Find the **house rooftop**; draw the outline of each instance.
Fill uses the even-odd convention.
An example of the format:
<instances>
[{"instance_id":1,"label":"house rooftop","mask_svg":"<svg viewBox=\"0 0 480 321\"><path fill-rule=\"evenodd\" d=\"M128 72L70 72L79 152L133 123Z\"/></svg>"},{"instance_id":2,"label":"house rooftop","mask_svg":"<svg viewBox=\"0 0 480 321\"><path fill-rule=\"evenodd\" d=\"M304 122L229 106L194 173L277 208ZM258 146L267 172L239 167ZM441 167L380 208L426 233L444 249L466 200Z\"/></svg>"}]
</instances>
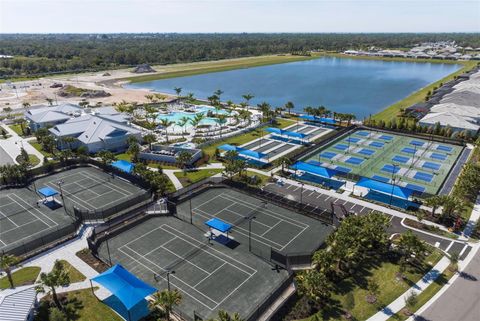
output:
<instances>
[{"instance_id":1,"label":"house rooftop","mask_svg":"<svg viewBox=\"0 0 480 321\"><path fill-rule=\"evenodd\" d=\"M23 321L27 319L35 303L37 294L34 285L18 287L14 289L6 289L0 292L0 321Z\"/></svg>"},{"instance_id":2,"label":"house rooftop","mask_svg":"<svg viewBox=\"0 0 480 321\"><path fill-rule=\"evenodd\" d=\"M460 116L450 112L440 112L438 113L430 113L423 117L419 122L425 124L434 125L438 123L443 126L449 126L453 128L459 128L476 131L480 129L479 125L475 124L475 119L468 117Z\"/></svg>"}]
</instances>

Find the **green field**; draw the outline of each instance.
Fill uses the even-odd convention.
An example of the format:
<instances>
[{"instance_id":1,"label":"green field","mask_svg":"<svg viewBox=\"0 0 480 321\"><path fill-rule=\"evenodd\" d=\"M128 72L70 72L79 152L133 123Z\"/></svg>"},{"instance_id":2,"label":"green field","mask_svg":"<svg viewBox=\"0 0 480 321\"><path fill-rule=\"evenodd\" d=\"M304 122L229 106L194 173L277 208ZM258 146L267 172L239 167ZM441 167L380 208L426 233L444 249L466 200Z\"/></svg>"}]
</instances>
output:
<instances>
[{"instance_id":1,"label":"green field","mask_svg":"<svg viewBox=\"0 0 480 321\"><path fill-rule=\"evenodd\" d=\"M426 193L436 194L462 150L462 147L443 143L438 143L389 133L385 134L361 130L356 131L345 137L341 138L305 157L303 161L309 162L334 169L338 166L350 169L349 174L358 175L371 178L375 175L380 176L387 180L392 178L393 171L381 170L386 165L395 166L395 170L398 169L394 176L396 184L401 186L408 184L424 187ZM431 183L414 176L418 172L433 175ZM439 170L423 167L425 161L440 166ZM445 155L446 160L437 160L430 157L431 153ZM452 148L450 152L435 150L440 145ZM361 164L352 164L347 161L351 157L361 160ZM411 153L406 153L401 150L407 147L413 149L415 156ZM420 142L425 145L416 147L410 143L414 141ZM393 158L399 156L408 159L405 163ZM371 155L361 154L364 150L374 151ZM376 147L369 145L373 143L383 144L383 147ZM362 132L370 134L368 136L360 136ZM381 136L388 136L392 140L386 140ZM360 140L355 142L352 140Z\"/></svg>"},{"instance_id":2,"label":"green field","mask_svg":"<svg viewBox=\"0 0 480 321\"><path fill-rule=\"evenodd\" d=\"M164 66L153 66L153 68L159 72L153 74L129 77L122 79L134 82L141 82L154 80L171 78L195 75L208 73L255 67L276 64L284 63L307 60L318 58L317 56L306 56L284 55L269 55L267 56L250 57L244 58L230 59L182 64L175 64Z\"/></svg>"},{"instance_id":3,"label":"green field","mask_svg":"<svg viewBox=\"0 0 480 321\"><path fill-rule=\"evenodd\" d=\"M13 282L15 286L19 286L33 284L37 278L41 270L40 267L24 267L12 273ZM10 287L7 276L0 278L0 290L5 289Z\"/></svg>"}]
</instances>

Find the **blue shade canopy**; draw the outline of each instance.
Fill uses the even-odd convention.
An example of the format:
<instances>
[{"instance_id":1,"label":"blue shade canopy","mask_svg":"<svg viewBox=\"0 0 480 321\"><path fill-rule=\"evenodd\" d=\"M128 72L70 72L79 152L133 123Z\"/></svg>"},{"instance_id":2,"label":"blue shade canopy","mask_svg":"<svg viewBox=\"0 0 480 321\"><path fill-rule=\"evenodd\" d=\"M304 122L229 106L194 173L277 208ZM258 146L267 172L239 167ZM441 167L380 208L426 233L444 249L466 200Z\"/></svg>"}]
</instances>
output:
<instances>
[{"instance_id":1,"label":"blue shade canopy","mask_svg":"<svg viewBox=\"0 0 480 321\"><path fill-rule=\"evenodd\" d=\"M273 128L271 127L264 130L270 133L280 134L279 135L292 137L299 138L304 138L308 135L302 133L290 131L283 130L278 128Z\"/></svg>"},{"instance_id":2,"label":"blue shade canopy","mask_svg":"<svg viewBox=\"0 0 480 321\"><path fill-rule=\"evenodd\" d=\"M106 288L121 301L124 306L129 310L152 293L156 292L156 289L144 282L128 271L119 264L116 264L105 272L91 279L91 280L100 284Z\"/></svg>"},{"instance_id":3,"label":"blue shade canopy","mask_svg":"<svg viewBox=\"0 0 480 321\"><path fill-rule=\"evenodd\" d=\"M44 197L51 197L59 194L59 192L54 189L50 187L43 187L39 189L38 192L40 194Z\"/></svg>"},{"instance_id":4,"label":"blue shade canopy","mask_svg":"<svg viewBox=\"0 0 480 321\"><path fill-rule=\"evenodd\" d=\"M237 147L233 145L227 144L225 144L218 147L219 150L230 151L237 151Z\"/></svg>"},{"instance_id":5,"label":"blue shade canopy","mask_svg":"<svg viewBox=\"0 0 480 321\"><path fill-rule=\"evenodd\" d=\"M230 231L232 227L232 225L221 220L217 218L213 218L205 222L205 226L206 225L211 228L219 231L223 233L226 233Z\"/></svg>"},{"instance_id":6,"label":"blue shade canopy","mask_svg":"<svg viewBox=\"0 0 480 321\"><path fill-rule=\"evenodd\" d=\"M134 165L132 163L125 160L120 160L113 162L111 165L116 168L120 170L125 172L130 173L133 171Z\"/></svg>"},{"instance_id":7,"label":"blue shade canopy","mask_svg":"<svg viewBox=\"0 0 480 321\"><path fill-rule=\"evenodd\" d=\"M309 115L301 115L300 118L303 119L311 121L322 122L322 123L335 124L336 122L335 120L331 118L327 118L315 116Z\"/></svg>"},{"instance_id":8,"label":"blue shade canopy","mask_svg":"<svg viewBox=\"0 0 480 321\"><path fill-rule=\"evenodd\" d=\"M402 187L388 183L370 179L368 178L361 178L356 185L357 186L364 187L369 189L383 194L392 195L395 197L403 199L408 199L412 195L414 191L408 188Z\"/></svg>"},{"instance_id":9,"label":"blue shade canopy","mask_svg":"<svg viewBox=\"0 0 480 321\"><path fill-rule=\"evenodd\" d=\"M320 166L317 166L303 162L296 162L291 168L295 170L299 170L315 175L327 178L332 178L337 172L337 171Z\"/></svg>"}]
</instances>

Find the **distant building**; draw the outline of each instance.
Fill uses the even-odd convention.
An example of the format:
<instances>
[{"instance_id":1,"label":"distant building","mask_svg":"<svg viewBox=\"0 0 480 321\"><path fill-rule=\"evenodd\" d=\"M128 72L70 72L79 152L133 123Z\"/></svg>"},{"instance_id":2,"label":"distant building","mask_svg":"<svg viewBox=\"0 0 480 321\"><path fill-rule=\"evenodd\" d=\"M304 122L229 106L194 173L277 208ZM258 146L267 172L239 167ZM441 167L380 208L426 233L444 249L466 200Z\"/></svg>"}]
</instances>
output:
<instances>
[{"instance_id":1,"label":"distant building","mask_svg":"<svg viewBox=\"0 0 480 321\"><path fill-rule=\"evenodd\" d=\"M25 113L25 117L29 123L30 128L35 131L41 128L47 128L58 124L63 123L76 115L80 115L82 111L81 107L77 105L66 103L68 104L61 104L57 106L46 106L42 108L31 109Z\"/></svg>"}]
</instances>

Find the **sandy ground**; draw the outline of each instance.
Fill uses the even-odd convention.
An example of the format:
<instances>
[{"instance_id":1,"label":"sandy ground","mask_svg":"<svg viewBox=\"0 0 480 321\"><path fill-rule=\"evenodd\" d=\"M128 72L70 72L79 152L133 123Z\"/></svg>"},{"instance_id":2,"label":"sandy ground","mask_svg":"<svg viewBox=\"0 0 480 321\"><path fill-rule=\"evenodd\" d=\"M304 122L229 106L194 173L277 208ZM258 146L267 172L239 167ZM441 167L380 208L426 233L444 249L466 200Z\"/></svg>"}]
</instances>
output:
<instances>
[{"instance_id":1,"label":"sandy ground","mask_svg":"<svg viewBox=\"0 0 480 321\"><path fill-rule=\"evenodd\" d=\"M157 71L153 73L137 74L132 73L132 68L88 73L65 75L51 76L29 81L15 82L16 89L12 88L12 84L0 83L0 110L8 106L14 109L19 109L23 108L22 103L27 102L32 105L39 104L46 104L48 98L59 101L77 103L82 100L79 97L67 98L57 96L58 88L49 88L54 83L60 83L64 85L72 85L79 88L103 90L110 93L111 97L88 99L89 103L94 106L97 102L107 105L124 100L128 102L144 103L149 101L144 97L151 92L146 89L128 89L121 87L125 82L119 79L137 76L155 74L185 70L208 68L215 66L221 66L228 65L233 61L240 63L250 60L255 59L261 60L270 58L268 56L253 58L242 58L178 64L151 66ZM170 96L165 99L169 100L174 97ZM109 73L109 76L104 76L105 73Z\"/></svg>"}]
</instances>

